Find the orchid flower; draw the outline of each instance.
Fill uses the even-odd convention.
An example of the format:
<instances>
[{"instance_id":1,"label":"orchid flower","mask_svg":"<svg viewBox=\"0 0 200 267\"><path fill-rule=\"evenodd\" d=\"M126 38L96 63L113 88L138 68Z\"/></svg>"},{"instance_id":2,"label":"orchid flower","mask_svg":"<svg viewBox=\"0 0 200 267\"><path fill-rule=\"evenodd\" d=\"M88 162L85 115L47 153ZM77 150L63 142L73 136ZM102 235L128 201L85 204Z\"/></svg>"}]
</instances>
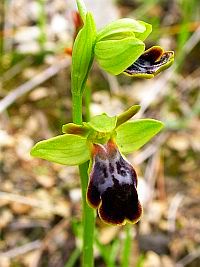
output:
<instances>
[{"instance_id":1,"label":"orchid flower","mask_svg":"<svg viewBox=\"0 0 200 267\"><path fill-rule=\"evenodd\" d=\"M140 219L142 212L142 208L137 195L137 175L131 164L126 160L124 155L138 149L148 141L163 128L163 124L159 121L151 119L140 119L131 121L127 121L139 111L140 107L136 104L118 116L110 117L106 113L93 117L89 122L85 122L81 125L70 123L62 126L64 134L47 140L41 141L34 146L31 151L31 155L54 162L66 165L78 165L90 160L88 188L87 193L87 201L90 206L98 210L99 216L104 222L115 225L122 225L127 222L135 223Z\"/></svg>"}]
</instances>

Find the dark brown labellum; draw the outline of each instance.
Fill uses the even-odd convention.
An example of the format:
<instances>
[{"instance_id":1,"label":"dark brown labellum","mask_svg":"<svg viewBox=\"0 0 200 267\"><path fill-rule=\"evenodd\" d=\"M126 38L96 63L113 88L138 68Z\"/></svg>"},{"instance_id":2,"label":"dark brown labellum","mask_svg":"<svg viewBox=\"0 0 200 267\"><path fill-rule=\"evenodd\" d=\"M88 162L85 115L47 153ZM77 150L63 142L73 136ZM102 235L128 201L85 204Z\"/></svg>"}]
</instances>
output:
<instances>
[{"instance_id":1,"label":"dark brown labellum","mask_svg":"<svg viewBox=\"0 0 200 267\"><path fill-rule=\"evenodd\" d=\"M137 183L137 176L135 171L130 163L122 157L115 143L111 139L105 146L97 144L94 145L93 150L93 163L88 187L87 196L88 204L94 208L98 208L98 212L101 219L105 222L110 224L119 225L123 225L128 221L132 223L136 223L140 219L142 212L142 208L138 198L137 189L136 191Z\"/></svg>"},{"instance_id":2,"label":"dark brown labellum","mask_svg":"<svg viewBox=\"0 0 200 267\"><path fill-rule=\"evenodd\" d=\"M144 52L132 65L127 68L124 72L132 76L135 76L140 77L140 75L146 75L146 77L154 76L155 75L161 71L169 67L173 62L174 56L174 52L172 51L168 51L164 52L162 48L158 46L154 46Z\"/></svg>"}]
</instances>

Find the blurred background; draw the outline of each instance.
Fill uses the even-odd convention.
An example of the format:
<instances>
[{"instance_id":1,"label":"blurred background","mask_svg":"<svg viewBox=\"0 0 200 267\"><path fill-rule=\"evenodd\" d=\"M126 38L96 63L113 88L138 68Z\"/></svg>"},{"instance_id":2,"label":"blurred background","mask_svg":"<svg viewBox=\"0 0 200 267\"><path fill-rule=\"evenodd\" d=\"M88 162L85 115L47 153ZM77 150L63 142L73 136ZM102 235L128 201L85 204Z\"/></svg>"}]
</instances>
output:
<instances>
[{"instance_id":1,"label":"blurred background","mask_svg":"<svg viewBox=\"0 0 200 267\"><path fill-rule=\"evenodd\" d=\"M134 104L139 104L143 107L137 117L149 117L162 120L166 124L166 129L141 149L128 156L129 161L134 165L139 177L139 195L144 207L144 214L139 224L120 227L107 226L97 218L97 229L95 235L95 267L113 266L128 267L200 267L200 261L200 179L200 93L200 0L92 0L86 0L87 9L93 12L99 29L108 22L121 17L127 17L143 20L153 25L153 31L146 41L146 48L159 44L166 50L175 50L175 64L152 80L139 80L123 75L113 77L102 71L95 62L92 69L88 85L92 90L91 115L105 112L109 115L115 115ZM57 0L0 0L0 69L1 73L0 96L0 267L64 267L80 266L81 224L81 194L77 167L68 167L33 158L28 154L31 148L37 141L61 134L61 125L71 121L70 69L71 57L65 53L66 49L72 46L75 27L73 20L73 15L76 8L75 1ZM126 255L130 256L129 266L126 263Z\"/></svg>"}]
</instances>

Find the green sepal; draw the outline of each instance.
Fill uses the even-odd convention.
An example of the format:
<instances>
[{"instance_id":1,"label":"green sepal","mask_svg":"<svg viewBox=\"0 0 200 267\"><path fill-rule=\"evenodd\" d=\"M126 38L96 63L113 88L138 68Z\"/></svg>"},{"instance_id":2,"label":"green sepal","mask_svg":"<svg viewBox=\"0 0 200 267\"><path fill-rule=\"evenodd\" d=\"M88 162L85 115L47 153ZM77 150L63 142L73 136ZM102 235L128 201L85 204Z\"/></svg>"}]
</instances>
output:
<instances>
[{"instance_id":1,"label":"green sepal","mask_svg":"<svg viewBox=\"0 0 200 267\"><path fill-rule=\"evenodd\" d=\"M87 10L85 5L83 1L84 0L76 0L79 13L84 23L86 19Z\"/></svg>"},{"instance_id":2,"label":"green sepal","mask_svg":"<svg viewBox=\"0 0 200 267\"><path fill-rule=\"evenodd\" d=\"M62 126L62 132L64 133L78 135L82 136L86 136L89 130L89 128L85 125L78 125L73 123L69 123Z\"/></svg>"},{"instance_id":3,"label":"green sepal","mask_svg":"<svg viewBox=\"0 0 200 267\"><path fill-rule=\"evenodd\" d=\"M117 116L117 120L116 127L117 127L124 123L134 116L140 109L140 105L135 105L131 107L130 108L119 115Z\"/></svg>"},{"instance_id":4,"label":"green sepal","mask_svg":"<svg viewBox=\"0 0 200 267\"><path fill-rule=\"evenodd\" d=\"M90 153L89 148L87 144L87 139L76 135L65 134L55 137L51 138L47 140L41 141L39 142L32 148L31 153L32 156L44 159L53 162L65 165L79 165L87 161L90 157Z\"/></svg>"},{"instance_id":5,"label":"green sepal","mask_svg":"<svg viewBox=\"0 0 200 267\"><path fill-rule=\"evenodd\" d=\"M96 35L96 28L94 20L92 14L88 13L87 12L85 22L83 27L79 32L76 38L73 46L72 55L72 63L71 76L72 90L72 94L81 95L83 92L87 78L88 73L93 61L94 55L94 46Z\"/></svg>"},{"instance_id":6,"label":"green sepal","mask_svg":"<svg viewBox=\"0 0 200 267\"><path fill-rule=\"evenodd\" d=\"M100 41L96 43L95 48L95 55L98 62L101 67L105 70L112 74L117 75L121 73L125 70L134 62L135 62L144 51L145 47L144 43L138 39L133 37L129 37L124 39L116 40L112 40Z\"/></svg>"},{"instance_id":7,"label":"green sepal","mask_svg":"<svg viewBox=\"0 0 200 267\"><path fill-rule=\"evenodd\" d=\"M116 126L117 118L116 116L112 117L107 116L107 114L100 114L102 115L98 115L92 118L91 119L87 124L89 126L94 130L98 132L105 133L106 133L110 132L114 130Z\"/></svg>"},{"instance_id":8,"label":"green sepal","mask_svg":"<svg viewBox=\"0 0 200 267\"><path fill-rule=\"evenodd\" d=\"M127 18L123 18L110 23L97 33L97 41L108 40L122 39L124 36L131 35L134 37L134 33L139 33L141 34L145 32L146 31L146 27L145 24L133 19Z\"/></svg>"},{"instance_id":9,"label":"green sepal","mask_svg":"<svg viewBox=\"0 0 200 267\"><path fill-rule=\"evenodd\" d=\"M152 31L152 25L142 21L138 21L139 23L145 27L145 31L143 32L135 32L135 37L141 40L142 41L144 41L149 35Z\"/></svg>"},{"instance_id":10,"label":"green sepal","mask_svg":"<svg viewBox=\"0 0 200 267\"><path fill-rule=\"evenodd\" d=\"M141 119L133 121L124 123L116 129L117 134L116 137L116 142L118 146L120 151L123 153L129 153L138 149L146 143L164 127L163 123L159 121L151 119Z\"/></svg>"}]
</instances>

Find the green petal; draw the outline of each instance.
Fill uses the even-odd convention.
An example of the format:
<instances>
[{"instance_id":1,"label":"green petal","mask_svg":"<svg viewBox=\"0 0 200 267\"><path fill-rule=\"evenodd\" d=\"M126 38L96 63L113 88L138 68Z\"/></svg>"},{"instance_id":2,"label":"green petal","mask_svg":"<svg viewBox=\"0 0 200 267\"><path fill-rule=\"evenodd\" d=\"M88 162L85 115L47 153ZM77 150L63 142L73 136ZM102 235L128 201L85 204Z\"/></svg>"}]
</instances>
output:
<instances>
[{"instance_id":1,"label":"green petal","mask_svg":"<svg viewBox=\"0 0 200 267\"><path fill-rule=\"evenodd\" d=\"M87 126L83 125L78 125L73 123L69 123L62 126L62 132L64 133L77 135L84 136L88 133L89 130Z\"/></svg>"},{"instance_id":2,"label":"green petal","mask_svg":"<svg viewBox=\"0 0 200 267\"><path fill-rule=\"evenodd\" d=\"M144 41L149 35L152 31L152 25L151 25L147 23L142 21L138 21L139 23L143 25L146 29L144 32L137 32L135 33L135 37L141 40L142 41Z\"/></svg>"},{"instance_id":3,"label":"green petal","mask_svg":"<svg viewBox=\"0 0 200 267\"><path fill-rule=\"evenodd\" d=\"M32 156L37 157L48 160L49 161L59 163L65 165L78 165L89 160L90 154L86 138L83 138L77 135L64 134L56 137L51 138L47 140L41 141L39 142L32 148L31 153Z\"/></svg>"},{"instance_id":4,"label":"green petal","mask_svg":"<svg viewBox=\"0 0 200 267\"><path fill-rule=\"evenodd\" d=\"M107 116L106 114L101 114L103 115L98 115L92 118L91 119L87 124L96 131L101 132L106 132L104 133L110 132L114 130L116 126L117 118L116 116L112 117Z\"/></svg>"},{"instance_id":5,"label":"green petal","mask_svg":"<svg viewBox=\"0 0 200 267\"><path fill-rule=\"evenodd\" d=\"M112 40L100 41L96 43L94 52L97 60L100 66L105 70L111 73L112 74L117 75L121 73L132 64L136 61L143 52L145 48L144 43L140 40L136 38L132 37L122 39L118 40Z\"/></svg>"},{"instance_id":6,"label":"green petal","mask_svg":"<svg viewBox=\"0 0 200 267\"><path fill-rule=\"evenodd\" d=\"M140 109L140 106L139 105L135 105L131 107L127 110L122 113L118 116L117 115L117 120L116 127L117 127L124 123L134 116Z\"/></svg>"},{"instance_id":7,"label":"green petal","mask_svg":"<svg viewBox=\"0 0 200 267\"><path fill-rule=\"evenodd\" d=\"M126 34L131 33L134 35L135 31L137 33L143 33L146 31L146 27L145 23L132 19L128 18L124 18L112 22L107 25L101 30L98 32L97 37L97 41L105 39L107 40L110 39L121 39L120 35L121 36L128 35Z\"/></svg>"},{"instance_id":8,"label":"green petal","mask_svg":"<svg viewBox=\"0 0 200 267\"><path fill-rule=\"evenodd\" d=\"M116 129L117 134L116 137L116 141L122 153L129 153L133 151L138 149L146 143L164 127L163 123L159 121L151 119L139 119L141 120L137 120L125 123L120 126Z\"/></svg>"}]
</instances>

